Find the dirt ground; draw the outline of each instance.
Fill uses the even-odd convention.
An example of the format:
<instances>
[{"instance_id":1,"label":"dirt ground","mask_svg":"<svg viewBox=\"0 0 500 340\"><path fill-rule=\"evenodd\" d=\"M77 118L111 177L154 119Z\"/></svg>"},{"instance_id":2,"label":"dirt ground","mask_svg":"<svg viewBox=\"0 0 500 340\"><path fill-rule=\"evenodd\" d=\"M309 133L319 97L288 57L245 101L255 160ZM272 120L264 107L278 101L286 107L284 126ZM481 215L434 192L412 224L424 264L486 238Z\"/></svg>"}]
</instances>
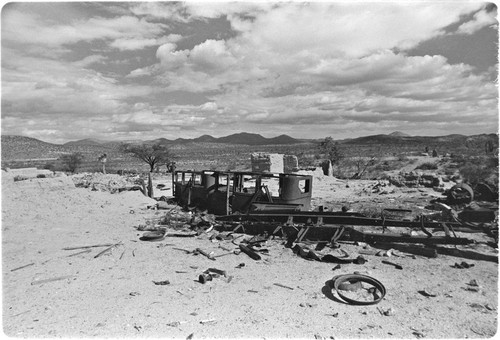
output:
<instances>
[{"instance_id":1,"label":"dirt ground","mask_svg":"<svg viewBox=\"0 0 500 340\"><path fill-rule=\"evenodd\" d=\"M367 262L361 265L344 263L337 271L334 264L306 260L297 256L279 239L267 241L265 245L269 252L262 260L254 261L244 253L219 257L213 261L204 256L189 254L173 248L192 250L200 248L215 255L226 253L220 246L233 250L237 247L228 240L211 242L209 232L196 237L168 237L158 242L139 241L142 234L136 227L167 214L165 210L147 209L156 202L136 191L119 193L72 187L68 177L12 182L2 176L2 224L3 332L10 337L138 337L188 338L295 338L318 339L361 338L490 338L496 334L498 325L498 263L491 261L444 255L433 258L400 255L388 259L403 265L403 271L382 263L386 257L365 255ZM335 211L347 203L355 210L373 204L382 207L410 206L421 211L431 198L442 195L430 189L404 189L391 187L383 194L371 192L377 181L343 181L316 175L313 190L313 207L324 205ZM341 302L328 285L333 276L356 272L372 276L383 283L388 293L378 305L355 306ZM497 250L480 242L470 246L456 246L463 254L482 254L497 258ZM341 249L325 248L322 252L340 256L340 249L356 258L363 245L341 244ZM202 284L197 279L208 267L225 270L227 275ZM63 248L118 243L110 252L96 256L107 247L67 250ZM169 196L170 178L155 178L155 184L164 183L168 189L155 194ZM457 234L463 237L471 237L483 242L492 240L482 234ZM467 269L453 268L454 264L463 262L475 265ZM166 281L170 284L157 285L153 282ZM424 296L424 290L434 296Z\"/></svg>"}]
</instances>

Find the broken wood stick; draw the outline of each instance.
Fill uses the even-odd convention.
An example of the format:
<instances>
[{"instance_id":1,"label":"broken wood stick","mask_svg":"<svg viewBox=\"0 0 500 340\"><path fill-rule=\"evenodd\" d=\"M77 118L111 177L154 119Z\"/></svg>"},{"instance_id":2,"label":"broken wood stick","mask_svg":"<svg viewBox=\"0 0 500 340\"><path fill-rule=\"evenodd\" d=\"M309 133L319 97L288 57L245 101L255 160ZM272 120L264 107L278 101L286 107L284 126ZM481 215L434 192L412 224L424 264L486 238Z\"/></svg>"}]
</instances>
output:
<instances>
[{"instance_id":1,"label":"broken wood stick","mask_svg":"<svg viewBox=\"0 0 500 340\"><path fill-rule=\"evenodd\" d=\"M91 249L87 249L85 250L84 250L80 252L74 253L67 256L70 257L85 253L87 253L91 252Z\"/></svg>"},{"instance_id":2,"label":"broken wood stick","mask_svg":"<svg viewBox=\"0 0 500 340\"><path fill-rule=\"evenodd\" d=\"M190 232L186 233L180 232L166 232L164 236L167 237L192 237L197 236L197 233L195 232Z\"/></svg>"},{"instance_id":3,"label":"broken wood stick","mask_svg":"<svg viewBox=\"0 0 500 340\"><path fill-rule=\"evenodd\" d=\"M24 311L20 313L13 315L10 317L15 317L29 312L32 310L27 310L25 311Z\"/></svg>"},{"instance_id":4,"label":"broken wood stick","mask_svg":"<svg viewBox=\"0 0 500 340\"><path fill-rule=\"evenodd\" d=\"M34 263L30 263L13 269L11 269L11 272L19 270L27 267L30 266L34 265Z\"/></svg>"},{"instance_id":5,"label":"broken wood stick","mask_svg":"<svg viewBox=\"0 0 500 340\"><path fill-rule=\"evenodd\" d=\"M201 254L205 256L211 260L215 261L216 259L211 255L199 248L196 248L196 251Z\"/></svg>"},{"instance_id":6,"label":"broken wood stick","mask_svg":"<svg viewBox=\"0 0 500 340\"><path fill-rule=\"evenodd\" d=\"M404 268L401 265L396 263L384 260L380 262L382 262L382 263L394 266L397 270L398 269L402 270Z\"/></svg>"},{"instance_id":7,"label":"broken wood stick","mask_svg":"<svg viewBox=\"0 0 500 340\"><path fill-rule=\"evenodd\" d=\"M49 279L39 280L31 282L31 285L36 285L50 282L72 278L75 276L73 275L68 275L66 276L62 276Z\"/></svg>"},{"instance_id":8,"label":"broken wood stick","mask_svg":"<svg viewBox=\"0 0 500 340\"><path fill-rule=\"evenodd\" d=\"M173 249L186 252L188 254L190 254L194 252L186 249L174 247L171 249Z\"/></svg>"},{"instance_id":9,"label":"broken wood stick","mask_svg":"<svg viewBox=\"0 0 500 340\"><path fill-rule=\"evenodd\" d=\"M243 252L253 259L256 260L260 260L261 258L262 257L250 248L242 244L239 244L239 246L242 252Z\"/></svg>"},{"instance_id":10,"label":"broken wood stick","mask_svg":"<svg viewBox=\"0 0 500 340\"><path fill-rule=\"evenodd\" d=\"M292 290L294 290L294 288L278 283L272 283L275 285L280 287L285 288Z\"/></svg>"},{"instance_id":11,"label":"broken wood stick","mask_svg":"<svg viewBox=\"0 0 500 340\"><path fill-rule=\"evenodd\" d=\"M101 244L97 245L84 246L72 247L66 247L62 249L64 250L71 250L84 249L98 247L107 247L113 245L111 244Z\"/></svg>"},{"instance_id":12,"label":"broken wood stick","mask_svg":"<svg viewBox=\"0 0 500 340\"><path fill-rule=\"evenodd\" d=\"M95 256L93 257L96 258L97 258L104 254L115 247L123 243L122 242L121 240L119 243L114 244L107 248L102 251Z\"/></svg>"},{"instance_id":13,"label":"broken wood stick","mask_svg":"<svg viewBox=\"0 0 500 340\"><path fill-rule=\"evenodd\" d=\"M201 324L213 323L217 321L217 319L209 319L207 320L201 320L200 323Z\"/></svg>"},{"instance_id":14,"label":"broken wood stick","mask_svg":"<svg viewBox=\"0 0 500 340\"><path fill-rule=\"evenodd\" d=\"M223 246L219 244L219 248L220 248L226 251L230 251L230 249Z\"/></svg>"}]
</instances>

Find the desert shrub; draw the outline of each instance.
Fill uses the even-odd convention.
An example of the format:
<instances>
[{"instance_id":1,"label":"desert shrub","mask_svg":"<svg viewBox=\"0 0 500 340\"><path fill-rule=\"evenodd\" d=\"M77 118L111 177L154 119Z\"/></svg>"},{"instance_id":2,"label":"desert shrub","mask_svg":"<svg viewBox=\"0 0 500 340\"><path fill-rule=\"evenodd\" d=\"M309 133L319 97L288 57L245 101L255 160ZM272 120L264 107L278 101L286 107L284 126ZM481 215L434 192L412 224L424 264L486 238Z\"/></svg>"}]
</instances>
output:
<instances>
[{"instance_id":1,"label":"desert shrub","mask_svg":"<svg viewBox=\"0 0 500 340\"><path fill-rule=\"evenodd\" d=\"M79 152L75 152L75 153L63 155L60 158L61 161L65 170L69 171L74 173L80 166L82 163L84 158L83 154Z\"/></svg>"},{"instance_id":2,"label":"desert shrub","mask_svg":"<svg viewBox=\"0 0 500 340\"><path fill-rule=\"evenodd\" d=\"M231 160L233 161L229 161L226 167L226 170L229 171L233 170L233 171L237 169L237 161L235 160Z\"/></svg>"},{"instance_id":3,"label":"desert shrub","mask_svg":"<svg viewBox=\"0 0 500 340\"><path fill-rule=\"evenodd\" d=\"M458 165L459 166L466 164L468 161L468 157L462 154L453 154L453 152L450 156L450 161Z\"/></svg>"},{"instance_id":4,"label":"desert shrub","mask_svg":"<svg viewBox=\"0 0 500 340\"><path fill-rule=\"evenodd\" d=\"M363 205L359 207L358 212L366 216L367 217L373 218L377 218L381 217L381 212L380 208L373 206L367 206Z\"/></svg>"},{"instance_id":5,"label":"desert shrub","mask_svg":"<svg viewBox=\"0 0 500 340\"><path fill-rule=\"evenodd\" d=\"M373 168L377 165L378 161L377 157L350 157L342 159L344 160L335 166L334 167L334 177L355 179L366 178L367 174L371 172Z\"/></svg>"},{"instance_id":6,"label":"desert shrub","mask_svg":"<svg viewBox=\"0 0 500 340\"><path fill-rule=\"evenodd\" d=\"M381 162L375 165L373 169L373 171L383 172L384 171L389 171L391 170L391 166L390 162L386 160L386 161Z\"/></svg>"},{"instance_id":7,"label":"desert shrub","mask_svg":"<svg viewBox=\"0 0 500 340\"><path fill-rule=\"evenodd\" d=\"M474 164L469 162L459 168L459 172L463 179L467 182L473 185L491 178L493 176L498 175L496 170L483 164Z\"/></svg>"},{"instance_id":8,"label":"desert shrub","mask_svg":"<svg viewBox=\"0 0 500 340\"><path fill-rule=\"evenodd\" d=\"M53 171L55 171L55 164L51 162L46 163L43 167L43 169Z\"/></svg>"},{"instance_id":9,"label":"desert shrub","mask_svg":"<svg viewBox=\"0 0 500 340\"><path fill-rule=\"evenodd\" d=\"M313 155L304 153L301 153L297 156L299 167L303 168L316 166L317 160L320 158L317 158L317 155Z\"/></svg>"},{"instance_id":10,"label":"desert shrub","mask_svg":"<svg viewBox=\"0 0 500 340\"><path fill-rule=\"evenodd\" d=\"M399 154L396 159L400 162L409 162L410 160L410 158L405 154Z\"/></svg>"},{"instance_id":11,"label":"desert shrub","mask_svg":"<svg viewBox=\"0 0 500 340\"><path fill-rule=\"evenodd\" d=\"M434 170L438 169L438 165L434 163L430 162L425 162L415 168L417 170Z\"/></svg>"}]
</instances>

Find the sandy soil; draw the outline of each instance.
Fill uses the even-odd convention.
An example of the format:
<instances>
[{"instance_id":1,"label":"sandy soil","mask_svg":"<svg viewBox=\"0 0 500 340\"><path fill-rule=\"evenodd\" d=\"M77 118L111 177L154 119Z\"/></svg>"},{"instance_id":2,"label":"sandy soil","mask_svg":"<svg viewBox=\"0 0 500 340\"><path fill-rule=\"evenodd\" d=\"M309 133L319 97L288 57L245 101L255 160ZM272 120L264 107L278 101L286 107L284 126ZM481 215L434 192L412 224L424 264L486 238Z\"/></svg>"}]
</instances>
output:
<instances>
[{"instance_id":1,"label":"sandy soil","mask_svg":"<svg viewBox=\"0 0 500 340\"><path fill-rule=\"evenodd\" d=\"M6 335L16 337L136 337L195 338L307 338L311 339L350 338L490 338L497 332L498 284L498 263L444 255L434 258L401 256L389 259L404 266L402 271L382 263L383 257L364 255L369 261L362 265L346 264L333 272L334 264L307 261L295 255L278 239L267 241L265 247L270 251L258 262L243 254L218 257L215 261L174 249L179 248L190 250L200 248L215 255L226 253L220 246L233 250L237 247L228 240L212 242L208 233L192 238L168 237L158 242L139 241L142 233L135 228L167 214L165 210L147 209L155 202L136 192L113 193L85 188L73 188L65 177L58 179L36 179L18 182L2 181L2 222L3 330ZM441 195L431 190L389 188L388 193L378 194L371 191L376 181L344 181L319 177L314 180L313 206L325 205L335 210L349 201L354 210L373 201L381 207L396 207L407 201L416 209L423 208L433 195ZM327 284L335 275L352 273L356 271L370 275L383 283L387 290L385 298L378 305L354 306L339 301ZM225 270L227 275L201 285L197 277L209 267ZM471 246L457 246L459 250L496 256L497 250L479 243ZM117 247L96 258L105 247L91 248L89 252L76 254L86 249L66 250L62 248L120 243ZM361 245L342 244L341 248L353 257L362 249ZM463 261L475 265L468 269L457 269L452 266ZM475 237L480 241L491 240L481 234L459 234L465 237ZM327 248L322 252L340 256L340 249ZM157 286L153 281L169 280L170 284ZM154 182L170 185L169 177ZM422 289L433 293L434 297L422 296ZM470 286L471 280L476 280L479 287ZM171 192L165 189L158 196Z\"/></svg>"}]
</instances>

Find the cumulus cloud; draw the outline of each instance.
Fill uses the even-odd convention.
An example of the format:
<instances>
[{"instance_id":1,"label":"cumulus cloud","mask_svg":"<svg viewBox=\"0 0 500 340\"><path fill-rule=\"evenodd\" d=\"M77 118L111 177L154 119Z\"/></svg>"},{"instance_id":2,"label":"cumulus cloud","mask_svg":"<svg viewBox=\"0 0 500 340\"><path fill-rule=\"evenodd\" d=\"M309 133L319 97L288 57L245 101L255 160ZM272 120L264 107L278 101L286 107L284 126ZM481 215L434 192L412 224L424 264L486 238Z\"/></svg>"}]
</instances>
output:
<instances>
[{"instance_id":1,"label":"cumulus cloud","mask_svg":"<svg viewBox=\"0 0 500 340\"><path fill-rule=\"evenodd\" d=\"M494 11L487 12L485 8L476 13L473 17L473 19L459 26L456 33L468 34L470 35L484 27L489 26L493 26L498 27L498 22L496 18L496 10Z\"/></svg>"},{"instance_id":2,"label":"cumulus cloud","mask_svg":"<svg viewBox=\"0 0 500 340\"><path fill-rule=\"evenodd\" d=\"M275 135L285 133L301 138L313 130L315 135L329 135L334 131L359 134L374 132L380 122L387 128L402 130L407 126L416 129L418 122L426 124L430 132L443 129L445 117L453 117L453 124L467 122L478 129L496 124L498 98L494 81L465 64L451 64L441 55L409 56L404 52L426 40L445 34L445 28L474 13L473 18L458 28L458 33L471 34L483 27L497 23L492 14L474 2L444 3L338 3L334 2L290 3L269 3L239 2L207 4L188 2L130 3L128 10L111 17L90 16L62 22L53 22L13 7L3 13L3 61L2 70L3 122L10 130L39 118L39 130L49 134L60 124L74 124L82 132L91 132L79 115L92 122L98 122L93 131L121 136L138 134L142 131L192 131L195 135L236 128ZM230 24L231 30L226 36L198 32L215 22ZM111 70L103 75L103 63L129 65L122 77ZM87 44L93 46L85 57L75 58L76 51ZM184 94L181 106L173 99L175 92ZM57 56L73 53L70 63ZM202 99L191 105L189 93ZM157 99L167 93L171 98ZM471 122L473 116L482 118Z\"/></svg>"},{"instance_id":3,"label":"cumulus cloud","mask_svg":"<svg viewBox=\"0 0 500 340\"><path fill-rule=\"evenodd\" d=\"M137 44L141 41L144 47L151 43L151 39L163 33L163 30L167 27L165 24L148 22L147 20L131 16L122 16L114 18L93 17L74 21L68 24L55 24L51 22L46 22L34 15L20 12L15 5L8 7L2 11L3 28L2 29L2 39L18 44L22 43L36 45L42 45L48 47L58 47L63 45L76 43L82 41L92 41L102 39L109 39L116 40L115 47L121 48Z\"/></svg>"}]
</instances>

